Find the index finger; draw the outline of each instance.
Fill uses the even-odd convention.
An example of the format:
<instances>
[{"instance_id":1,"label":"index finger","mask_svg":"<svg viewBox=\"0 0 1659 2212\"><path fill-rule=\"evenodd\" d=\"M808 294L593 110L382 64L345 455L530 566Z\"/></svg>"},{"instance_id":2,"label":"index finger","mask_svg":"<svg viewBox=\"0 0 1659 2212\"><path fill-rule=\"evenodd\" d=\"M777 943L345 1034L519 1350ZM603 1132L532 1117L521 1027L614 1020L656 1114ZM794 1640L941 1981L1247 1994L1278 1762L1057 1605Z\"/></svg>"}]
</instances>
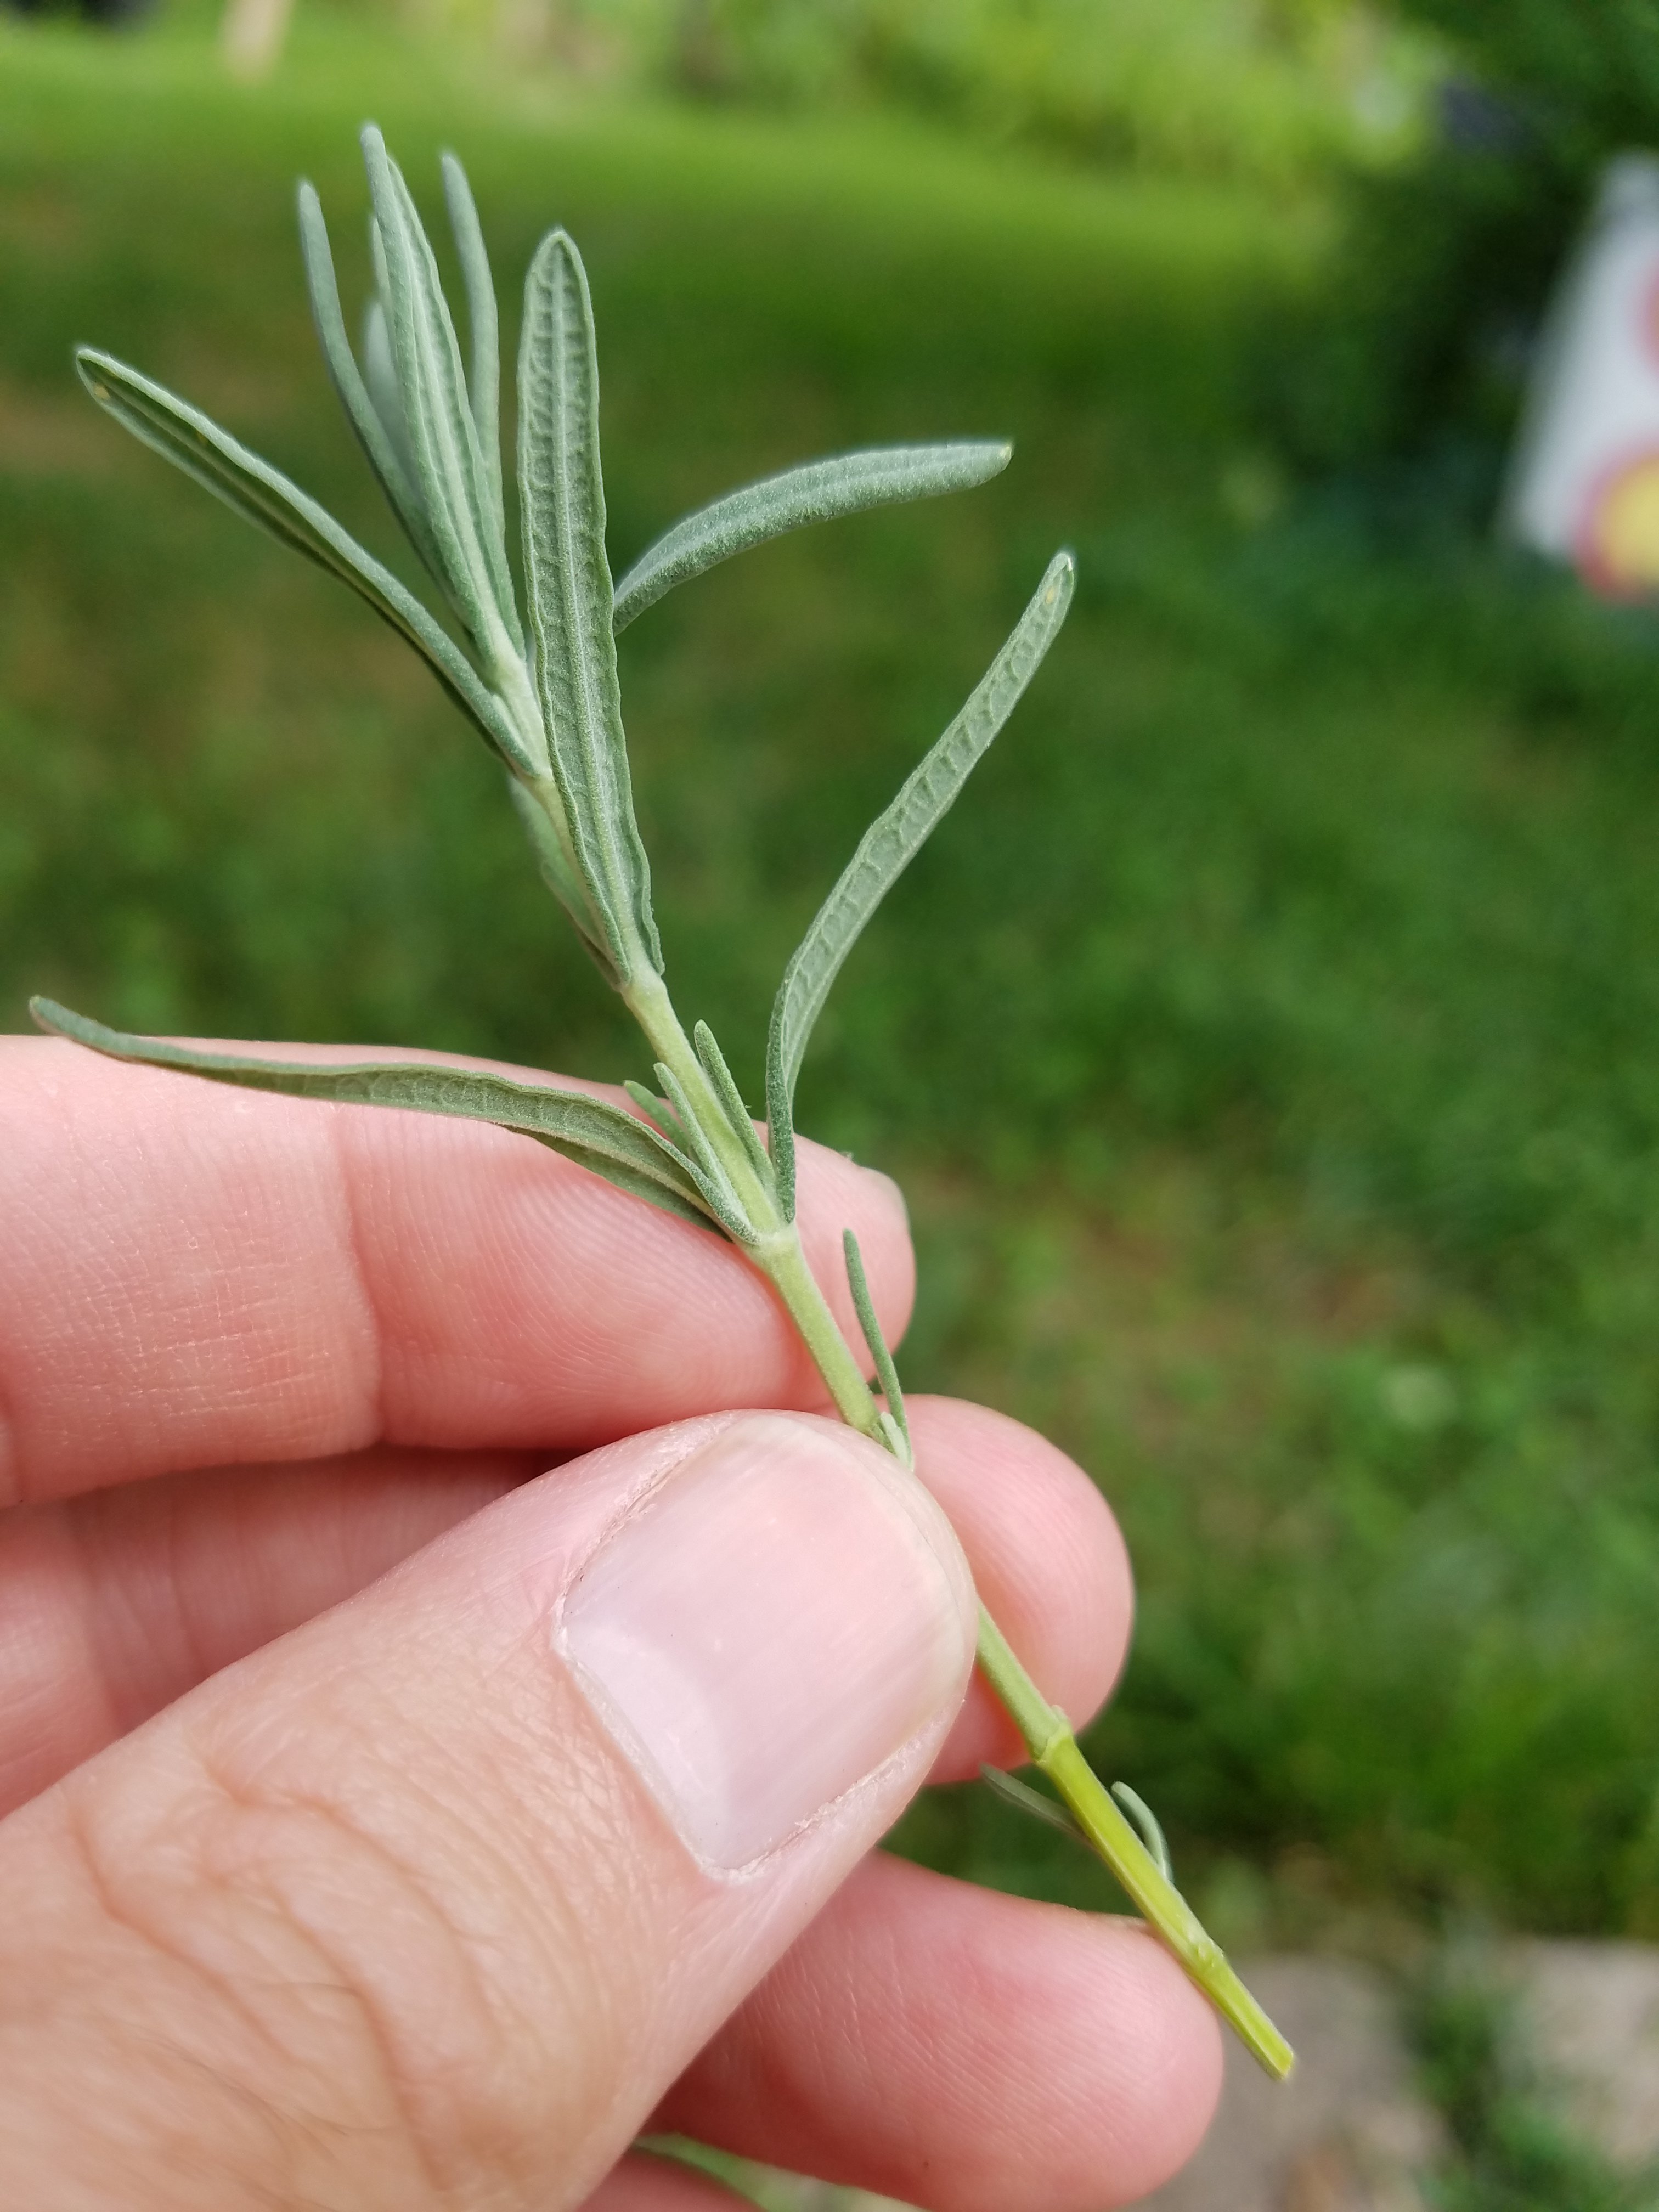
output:
<instances>
[{"instance_id":1,"label":"index finger","mask_svg":"<svg viewBox=\"0 0 1659 2212\"><path fill-rule=\"evenodd\" d=\"M61 1041L8 1038L0 1051L0 1504L32 1501L196 1466L309 1458L379 1443L580 1450L635 1430L732 1406L818 1407L823 1387L769 1288L732 1246L623 1194L528 1139L483 1125L373 1107L337 1106L223 1089L186 1076L104 1060ZM884 1328L896 1337L908 1314L915 1276L902 1199L890 1182L820 1147L802 1146L799 1210L806 1256L856 1343L839 1249L843 1226L859 1234Z\"/></svg>"}]
</instances>

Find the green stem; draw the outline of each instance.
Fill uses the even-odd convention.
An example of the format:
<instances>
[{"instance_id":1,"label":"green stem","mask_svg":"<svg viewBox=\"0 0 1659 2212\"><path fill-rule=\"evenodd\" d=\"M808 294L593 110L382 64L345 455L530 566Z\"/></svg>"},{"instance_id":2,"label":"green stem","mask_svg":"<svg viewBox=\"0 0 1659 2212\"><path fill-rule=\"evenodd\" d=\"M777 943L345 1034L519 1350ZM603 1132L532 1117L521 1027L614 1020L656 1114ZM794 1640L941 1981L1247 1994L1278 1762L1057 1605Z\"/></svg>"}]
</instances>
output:
<instances>
[{"instance_id":1,"label":"green stem","mask_svg":"<svg viewBox=\"0 0 1659 2212\"><path fill-rule=\"evenodd\" d=\"M981 1606L978 1644L979 1665L1019 1728L1034 1764L1052 1781L1081 1831L1142 1915L1267 2072L1282 2080L1294 2064L1294 2052L1146 1849L1141 1838L1089 1766L1063 1713L1043 1698L988 1612Z\"/></svg>"},{"instance_id":2,"label":"green stem","mask_svg":"<svg viewBox=\"0 0 1659 2212\"><path fill-rule=\"evenodd\" d=\"M1268 2074L1282 2079L1293 2065L1293 2051L1183 1899L1156 1864L1137 1832L1089 1766L1065 1716L1043 1698L983 1604L980 1606L977 1650L979 1667L1018 1729L1033 1763L1053 1782L1085 1838L1117 1880L1143 1917ZM803 1256L798 1237L791 1235L787 1266L763 1251L751 1255L774 1282L845 1419L882 1443L871 1390Z\"/></svg>"},{"instance_id":3,"label":"green stem","mask_svg":"<svg viewBox=\"0 0 1659 2212\"><path fill-rule=\"evenodd\" d=\"M1085 1839L1111 1871L1143 1917L1267 2072L1282 2079L1294 2063L1291 2048L1243 1984L1085 1761L1066 1717L1043 1698L983 1605L980 1608L977 1652L980 1668L1016 1723L1033 1762L1054 1784ZM623 994L659 1061L672 1068L761 1235L747 1256L773 1284L847 1424L885 1446L872 1390L806 1261L795 1224L782 1218L775 1197L734 1131L659 978L649 969Z\"/></svg>"},{"instance_id":4,"label":"green stem","mask_svg":"<svg viewBox=\"0 0 1659 2212\"><path fill-rule=\"evenodd\" d=\"M844 1422L887 1448L879 1425L878 1406L860 1368L851 1354L841 1329L806 1260L793 1223L786 1236L754 1254L755 1261L775 1287L833 1398Z\"/></svg>"},{"instance_id":5,"label":"green stem","mask_svg":"<svg viewBox=\"0 0 1659 2212\"><path fill-rule=\"evenodd\" d=\"M641 958L635 977L623 991L623 998L659 1061L670 1068L684 1089L702 1131L720 1158L750 1218L764 1235L787 1230L770 1187L758 1174L747 1148L728 1122L724 1107L676 1012L661 977Z\"/></svg>"}]
</instances>

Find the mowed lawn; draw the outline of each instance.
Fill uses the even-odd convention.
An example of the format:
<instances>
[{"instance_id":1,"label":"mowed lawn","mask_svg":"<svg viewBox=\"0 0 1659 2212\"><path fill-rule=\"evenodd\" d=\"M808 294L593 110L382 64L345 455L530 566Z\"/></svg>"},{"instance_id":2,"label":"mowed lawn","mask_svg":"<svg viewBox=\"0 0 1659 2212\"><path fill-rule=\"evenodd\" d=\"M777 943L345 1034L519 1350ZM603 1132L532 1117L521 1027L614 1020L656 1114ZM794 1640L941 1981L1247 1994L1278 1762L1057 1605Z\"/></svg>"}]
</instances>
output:
<instances>
[{"instance_id":1,"label":"mowed lawn","mask_svg":"<svg viewBox=\"0 0 1659 2212\"><path fill-rule=\"evenodd\" d=\"M804 1126L900 1173L912 1195L926 1272L907 1377L983 1396L1051 1430L1103 1482L1134 1543L1144 1596L1133 1660L1095 1747L1164 1817L1183 1881L1231 1940L1474 1906L1517 1925L1659 1930L1659 630L1459 533L1424 496L1396 504L1283 483L1249 418L1259 336L1319 265L1319 208L1158 178L1086 178L871 122L792 123L602 105L417 57L392 69L324 21L270 91L232 94L184 38L108 44L0 28L0 996L9 1026L38 988L125 1025L230 1035L432 1043L610 1076L643 1072L610 1001L528 866L490 763L419 669L346 593L256 537L103 421L72 382L70 344L92 339L179 388L311 487L382 551L392 540L315 357L292 228L295 174L319 185L352 297L366 278L355 123L376 112L429 210L441 143L467 159L508 306L538 232L562 220L587 255L599 320L613 566L690 504L789 460L865 442L990 433L1018 441L1008 475L969 496L837 526L755 555L664 601L623 641L624 698L677 997L713 1022L753 1092L769 996L792 944L864 825L970 688L1059 543L1079 555L1078 607L1032 695L846 973L802 1084ZM980 1793L949 1792L911 1816L909 1846L986 1878L1104 1902L1104 1877Z\"/></svg>"}]
</instances>

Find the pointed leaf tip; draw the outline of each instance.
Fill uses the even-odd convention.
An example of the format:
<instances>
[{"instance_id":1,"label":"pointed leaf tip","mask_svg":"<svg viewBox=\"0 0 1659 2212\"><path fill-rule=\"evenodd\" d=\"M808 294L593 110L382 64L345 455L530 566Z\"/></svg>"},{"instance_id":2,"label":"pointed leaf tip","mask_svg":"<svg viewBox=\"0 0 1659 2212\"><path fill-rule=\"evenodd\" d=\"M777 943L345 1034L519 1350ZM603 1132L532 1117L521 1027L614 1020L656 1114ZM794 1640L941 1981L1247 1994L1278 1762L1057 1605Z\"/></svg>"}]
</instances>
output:
<instances>
[{"instance_id":1,"label":"pointed leaf tip","mask_svg":"<svg viewBox=\"0 0 1659 2212\"><path fill-rule=\"evenodd\" d=\"M811 1030L841 966L881 900L953 802L967 777L1012 714L1064 621L1073 593L1074 570L1071 556L1062 551L1051 561L1033 597L975 692L864 837L788 964L773 1009L769 1043L768 1084L769 1117L775 1129L791 1122L794 1086Z\"/></svg>"},{"instance_id":2,"label":"pointed leaf tip","mask_svg":"<svg viewBox=\"0 0 1659 2212\"><path fill-rule=\"evenodd\" d=\"M485 466L495 529L502 528L503 501L499 422L500 359L498 307L481 224L464 166L453 152L446 149L440 157L444 193L452 232L461 265L468 314L470 349L467 393Z\"/></svg>"},{"instance_id":3,"label":"pointed leaf tip","mask_svg":"<svg viewBox=\"0 0 1659 2212\"><path fill-rule=\"evenodd\" d=\"M405 180L376 131L364 132L365 164L380 240L384 297L404 418L422 500L451 599L497 684L519 664L524 643L507 562L495 483L469 397L459 343L431 245ZM476 258L463 244L470 283L479 283Z\"/></svg>"},{"instance_id":4,"label":"pointed leaf tip","mask_svg":"<svg viewBox=\"0 0 1659 2212\"><path fill-rule=\"evenodd\" d=\"M346 331L326 222L319 198L309 184L302 181L298 194L298 228L314 325L331 380L361 446L393 511L428 571L441 582L442 566L429 518L419 491L398 403L387 407L376 399L372 347L368 349L370 375L360 368Z\"/></svg>"},{"instance_id":5,"label":"pointed leaf tip","mask_svg":"<svg viewBox=\"0 0 1659 2212\"><path fill-rule=\"evenodd\" d=\"M422 656L451 696L497 752L519 773L539 773L541 764L528 754L501 700L483 684L465 655L412 594L313 499L198 410L110 355L83 346L76 355L76 369L93 399L133 435L179 468L243 518L349 585Z\"/></svg>"}]
</instances>

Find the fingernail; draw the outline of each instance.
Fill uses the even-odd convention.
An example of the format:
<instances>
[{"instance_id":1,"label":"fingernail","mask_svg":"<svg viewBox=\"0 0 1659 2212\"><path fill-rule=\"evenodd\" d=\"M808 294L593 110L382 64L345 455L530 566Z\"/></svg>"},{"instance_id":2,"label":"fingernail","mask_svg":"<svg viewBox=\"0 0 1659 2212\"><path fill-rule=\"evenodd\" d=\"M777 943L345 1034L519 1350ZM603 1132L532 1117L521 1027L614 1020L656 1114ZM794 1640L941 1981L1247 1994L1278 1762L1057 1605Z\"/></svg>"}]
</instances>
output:
<instances>
[{"instance_id":1,"label":"fingernail","mask_svg":"<svg viewBox=\"0 0 1659 2212\"><path fill-rule=\"evenodd\" d=\"M589 1561L567 1595L557 1633L561 1647L591 1701L694 1855L712 1868L732 1870L763 1856L889 1759L930 1722L956 1709L973 1656L965 1570L937 1506L861 1438L802 1419L754 1414L728 1426L681 1465Z\"/></svg>"}]
</instances>

